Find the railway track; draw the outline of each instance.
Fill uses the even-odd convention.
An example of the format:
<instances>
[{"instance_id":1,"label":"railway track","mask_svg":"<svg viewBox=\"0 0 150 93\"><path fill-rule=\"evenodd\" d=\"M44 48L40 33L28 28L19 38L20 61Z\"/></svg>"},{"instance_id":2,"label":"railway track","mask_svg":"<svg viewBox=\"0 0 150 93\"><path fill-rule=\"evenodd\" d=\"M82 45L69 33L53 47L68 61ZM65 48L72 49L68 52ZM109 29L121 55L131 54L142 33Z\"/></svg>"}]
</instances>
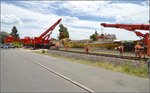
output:
<instances>
[{"instance_id":1,"label":"railway track","mask_svg":"<svg viewBox=\"0 0 150 93\"><path fill-rule=\"evenodd\" d=\"M74 51L66 50L68 51L64 50L54 50L56 51L69 52L74 53L78 53L88 55L100 56L109 57L118 58L132 60L138 60L147 61L149 59L147 58L139 58L130 56L126 56L114 55L110 54L96 53L88 53L84 52ZM53 50L55 49L50 49Z\"/></svg>"}]
</instances>

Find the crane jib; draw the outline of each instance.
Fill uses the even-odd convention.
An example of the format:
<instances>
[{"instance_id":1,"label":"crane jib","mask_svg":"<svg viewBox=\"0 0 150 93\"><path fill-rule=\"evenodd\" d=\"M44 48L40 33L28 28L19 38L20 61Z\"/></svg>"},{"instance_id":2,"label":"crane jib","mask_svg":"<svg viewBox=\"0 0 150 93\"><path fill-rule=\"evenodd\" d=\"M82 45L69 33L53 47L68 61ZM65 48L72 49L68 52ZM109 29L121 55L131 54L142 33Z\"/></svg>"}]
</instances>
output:
<instances>
[{"instance_id":1,"label":"crane jib","mask_svg":"<svg viewBox=\"0 0 150 93\"><path fill-rule=\"evenodd\" d=\"M46 34L53 30L54 30L55 27L59 24L62 19L60 18L57 22L52 25L52 26L39 36L39 38L43 38Z\"/></svg>"}]
</instances>

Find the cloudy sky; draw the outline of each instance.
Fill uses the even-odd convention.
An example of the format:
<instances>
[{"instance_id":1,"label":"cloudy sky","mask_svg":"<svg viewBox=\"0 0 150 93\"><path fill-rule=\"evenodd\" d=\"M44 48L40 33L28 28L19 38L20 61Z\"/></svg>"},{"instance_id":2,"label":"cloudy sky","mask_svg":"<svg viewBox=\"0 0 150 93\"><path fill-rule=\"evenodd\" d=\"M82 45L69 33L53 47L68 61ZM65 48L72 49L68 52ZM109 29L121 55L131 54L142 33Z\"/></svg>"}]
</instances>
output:
<instances>
[{"instance_id":1,"label":"cloudy sky","mask_svg":"<svg viewBox=\"0 0 150 93\"><path fill-rule=\"evenodd\" d=\"M61 23L68 28L68 30L70 34L70 38L75 40L84 39L88 39L90 35L94 33L96 29L101 35L101 33L112 34L116 34L117 38L117 39L126 40L133 40L140 39L132 32L130 32L126 30L113 28L105 28L100 26L100 23L117 23L138 24L148 24L149 22L149 1L147 0L111 0L93 1L95 0L89 1L14 1L10 0L4 1L5 0L1 1L1 31L5 31L10 33L13 26L16 26L22 39L25 36L29 36L31 37L38 36L41 34L52 25L59 19L62 18L62 19ZM57 26L54 30L51 36L54 38L58 37L59 31L58 33L59 26ZM146 30L141 32L146 33Z\"/></svg>"}]
</instances>

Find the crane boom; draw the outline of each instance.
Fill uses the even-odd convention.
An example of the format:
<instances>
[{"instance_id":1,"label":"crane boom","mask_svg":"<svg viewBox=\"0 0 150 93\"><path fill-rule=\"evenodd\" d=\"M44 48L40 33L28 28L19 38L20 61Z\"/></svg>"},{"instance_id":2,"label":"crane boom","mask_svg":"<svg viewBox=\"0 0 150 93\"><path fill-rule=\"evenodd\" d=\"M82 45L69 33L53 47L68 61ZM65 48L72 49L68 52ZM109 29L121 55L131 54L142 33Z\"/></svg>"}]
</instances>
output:
<instances>
[{"instance_id":1,"label":"crane boom","mask_svg":"<svg viewBox=\"0 0 150 93\"><path fill-rule=\"evenodd\" d=\"M111 24L101 23L102 26L107 27L120 28L132 31L137 30L150 30L150 25L148 24Z\"/></svg>"},{"instance_id":2,"label":"crane boom","mask_svg":"<svg viewBox=\"0 0 150 93\"><path fill-rule=\"evenodd\" d=\"M39 36L39 38L42 38L51 31L59 24L62 19L60 18L57 22L52 25L52 26Z\"/></svg>"},{"instance_id":3,"label":"crane boom","mask_svg":"<svg viewBox=\"0 0 150 93\"><path fill-rule=\"evenodd\" d=\"M148 45L147 46L147 55L150 56L150 32L145 34L144 34L140 32L134 31L137 30L145 30L150 31L150 24L111 24L101 23L100 25L104 26L105 27L119 28L128 30L133 32L138 36L143 37L144 44Z\"/></svg>"}]
</instances>

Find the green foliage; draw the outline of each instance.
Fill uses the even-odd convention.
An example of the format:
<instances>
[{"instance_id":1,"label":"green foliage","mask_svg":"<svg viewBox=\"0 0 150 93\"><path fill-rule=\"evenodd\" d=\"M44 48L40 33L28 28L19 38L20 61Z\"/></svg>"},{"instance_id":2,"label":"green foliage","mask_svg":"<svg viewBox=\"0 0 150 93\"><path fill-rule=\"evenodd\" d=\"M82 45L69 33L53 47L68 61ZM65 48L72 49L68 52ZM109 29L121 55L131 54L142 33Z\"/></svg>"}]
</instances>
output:
<instances>
[{"instance_id":1,"label":"green foliage","mask_svg":"<svg viewBox=\"0 0 150 93\"><path fill-rule=\"evenodd\" d=\"M98 39L97 38L98 34L96 30L95 33L90 36L90 39L94 40L92 41L97 41Z\"/></svg>"},{"instance_id":2,"label":"green foliage","mask_svg":"<svg viewBox=\"0 0 150 93\"><path fill-rule=\"evenodd\" d=\"M4 44L2 43L4 43L4 38L5 38L10 35L6 32L0 32L0 43Z\"/></svg>"},{"instance_id":3,"label":"green foliage","mask_svg":"<svg viewBox=\"0 0 150 93\"><path fill-rule=\"evenodd\" d=\"M95 30L95 35L98 36L97 30L96 32Z\"/></svg>"},{"instance_id":4,"label":"green foliage","mask_svg":"<svg viewBox=\"0 0 150 93\"><path fill-rule=\"evenodd\" d=\"M138 67L135 67L130 64L126 64L122 65L122 72L124 72L130 74L131 74L142 77L148 77L148 69L146 64L142 65Z\"/></svg>"},{"instance_id":5,"label":"green foliage","mask_svg":"<svg viewBox=\"0 0 150 93\"><path fill-rule=\"evenodd\" d=\"M72 43L71 46L73 48L84 48L86 44L80 43Z\"/></svg>"},{"instance_id":6,"label":"green foliage","mask_svg":"<svg viewBox=\"0 0 150 93\"><path fill-rule=\"evenodd\" d=\"M109 44L107 45L106 43L105 48L109 50L114 50L116 46L114 45L116 44Z\"/></svg>"},{"instance_id":7,"label":"green foliage","mask_svg":"<svg viewBox=\"0 0 150 93\"><path fill-rule=\"evenodd\" d=\"M58 35L59 40L63 39L64 38L69 38L69 34L68 29L64 26L62 25L64 24L60 24L59 27L60 27L59 32L59 37Z\"/></svg>"},{"instance_id":8,"label":"green foliage","mask_svg":"<svg viewBox=\"0 0 150 93\"><path fill-rule=\"evenodd\" d=\"M12 28L12 32L9 34L11 35L15 38L19 38L19 34L17 34L18 31L16 27L15 26Z\"/></svg>"},{"instance_id":9,"label":"green foliage","mask_svg":"<svg viewBox=\"0 0 150 93\"><path fill-rule=\"evenodd\" d=\"M103 44L89 44L90 46L102 48L111 49L113 49L111 50L115 49L115 44L111 43L107 43ZM75 48L83 48L88 45L85 43L70 43L70 47Z\"/></svg>"},{"instance_id":10,"label":"green foliage","mask_svg":"<svg viewBox=\"0 0 150 93\"><path fill-rule=\"evenodd\" d=\"M129 42L125 40L123 43L127 43Z\"/></svg>"},{"instance_id":11,"label":"green foliage","mask_svg":"<svg viewBox=\"0 0 150 93\"><path fill-rule=\"evenodd\" d=\"M21 46L22 45L18 42L13 42L13 45L16 47L20 48Z\"/></svg>"},{"instance_id":12,"label":"green foliage","mask_svg":"<svg viewBox=\"0 0 150 93\"><path fill-rule=\"evenodd\" d=\"M43 55L45 52L45 50L42 50Z\"/></svg>"}]
</instances>

